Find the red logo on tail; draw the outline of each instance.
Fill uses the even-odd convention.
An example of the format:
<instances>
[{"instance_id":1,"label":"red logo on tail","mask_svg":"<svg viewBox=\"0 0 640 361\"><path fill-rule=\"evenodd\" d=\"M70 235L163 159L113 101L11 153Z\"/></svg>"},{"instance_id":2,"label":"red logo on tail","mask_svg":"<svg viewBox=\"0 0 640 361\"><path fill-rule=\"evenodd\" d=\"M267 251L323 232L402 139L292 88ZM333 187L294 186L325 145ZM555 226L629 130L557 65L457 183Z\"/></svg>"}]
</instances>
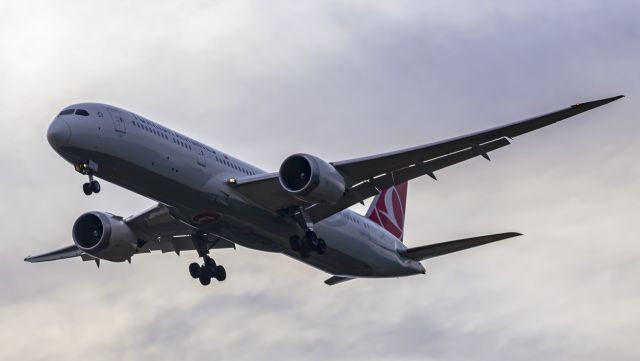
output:
<instances>
[{"instance_id":1,"label":"red logo on tail","mask_svg":"<svg viewBox=\"0 0 640 361\"><path fill-rule=\"evenodd\" d=\"M392 234L402 241L404 225L407 190L408 183L405 182L383 190L374 199L367 214L367 217L384 228Z\"/></svg>"}]
</instances>

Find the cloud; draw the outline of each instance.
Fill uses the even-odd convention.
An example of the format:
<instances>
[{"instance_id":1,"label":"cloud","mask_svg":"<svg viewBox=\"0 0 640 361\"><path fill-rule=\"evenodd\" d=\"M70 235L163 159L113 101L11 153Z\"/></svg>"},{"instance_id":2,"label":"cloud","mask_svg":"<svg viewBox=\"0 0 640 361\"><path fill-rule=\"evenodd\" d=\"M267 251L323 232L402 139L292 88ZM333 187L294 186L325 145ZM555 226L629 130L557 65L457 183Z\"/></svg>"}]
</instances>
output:
<instances>
[{"instance_id":1,"label":"cloud","mask_svg":"<svg viewBox=\"0 0 640 361\"><path fill-rule=\"evenodd\" d=\"M622 1L613 6L594 1L537 2L529 4L493 1L477 2L410 1L383 3L330 1L321 3L229 1L160 2L8 1L0 4L0 92L0 158L2 174L0 277L2 359L117 359L291 359L382 360L537 359L633 360L639 357L635 339L640 321L633 311L640 299L636 261L640 249L635 236L640 168L633 156L639 153L635 107L639 93L636 1ZM188 277L187 266L197 255L142 255L132 265L103 263L101 268L74 260L35 265L22 263L23 256L69 244L71 223L85 210L103 210L126 216L146 208L152 202L104 181L101 195L86 198L79 189L84 180L50 149L43 135L50 120L64 105L81 101L100 101L123 106L266 169L276 169L287 155L302 150L334 161L442 139L554 110L569 103L625 93L626 99L515 140L512 145L495 153L491 162L476 159L440 172L437 183L428 178L412 181L409 190L406 242L416 245L494 232L521 231L526 236L426 262L427 275L397 280L359 280L328 288L321 282L328 276L283 256L242 249L215 253L230 273L227 281L205 289Z\"/></svg>"}]
</instances>

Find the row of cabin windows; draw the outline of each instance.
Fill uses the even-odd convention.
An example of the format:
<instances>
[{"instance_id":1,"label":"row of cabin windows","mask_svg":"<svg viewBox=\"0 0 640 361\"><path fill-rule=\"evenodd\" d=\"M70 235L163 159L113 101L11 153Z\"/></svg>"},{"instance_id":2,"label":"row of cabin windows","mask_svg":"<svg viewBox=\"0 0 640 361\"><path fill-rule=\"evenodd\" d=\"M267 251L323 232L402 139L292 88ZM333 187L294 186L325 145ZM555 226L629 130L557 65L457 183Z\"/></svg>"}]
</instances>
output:
<instances>
[{"instance_id":1,"label":"row of cabin windows","mask_svg":"<svg viewBox=\"0 0 640 361\"><path fill-rule=\"evenodd\" d=\"M216 156L215 158L218 163L222 164L241 172L248 175L255 175L256 173L239 166L225 159L220 158Z\"/></svg>"},{"instance_id":2,"label":"row of cabin windows","mask_svg":"<svg viewBox=\"0 0 640 361\"><path fill-rule=\"evenodd\" d=\"M154 127L148 125L146 123L156 125L146 120L142 120L143 118L139 117L134 114L133 116L139 121L137 122L132 120L133 125L139 128L147 131L164 139L168 141L169 140L169 136L162 132L158 130L154 129ZM193 150L193 147L188 142L184 141L179 138L175 137L171 137L174 144L178 145L184 148L189 150ZM216 154L216 152L209 147L192 140L188 140L191 142L197 143L204 149L205 149L211 153ZM172 131L166 130L160 126L159 128L170 134L173 134Z\"/></svg>"},{"instance_id":3,"label":"row of cabin windows","mask_svg":"<svg viewBox=\"0 0 640 361\"><path fill-rule=\"evenodd\" d=\"M89 112L83 109L68 109L61 111L59 114L59 116L65 115L69 115L74 114L84 116L88 116L90 115Z\"/></svg>"},{"instance_id":4,"label":"row of cabin windows","mask_svg":"<svg viewBox=\"0 0 640 361\"><path fill-rule=\"evenodd\" d=\"M215 156L216 161L229 167L248 175L255 175L256 173L254 172L239 166L225 159L220 158ZM165 134L153 128L141 123L132 120L133 125L139 128L164 139L169 141L169 137ZM186 149L192 150L192 146L189 144L179 139L172 137L173 143L178 145ZM208 147L203 146L203 148L214 154L217 154Z\"/></svg>"},{"instance_id":5,"label":"row of cabin windows","mask_svg":"<svg viewBox=\"0 0 640 361\"><path fill-rule=\"evenodd\" d=\"M150 133L160 137L168 141L169 140L169 136L153 128L138 122L134 121L132 121L133 125L137 127ZM173 143L178 145L186 149L192 150L192 146L187 143L180 140L176 138L172 137L172 139Z\"/></svg>"}]
</instances>

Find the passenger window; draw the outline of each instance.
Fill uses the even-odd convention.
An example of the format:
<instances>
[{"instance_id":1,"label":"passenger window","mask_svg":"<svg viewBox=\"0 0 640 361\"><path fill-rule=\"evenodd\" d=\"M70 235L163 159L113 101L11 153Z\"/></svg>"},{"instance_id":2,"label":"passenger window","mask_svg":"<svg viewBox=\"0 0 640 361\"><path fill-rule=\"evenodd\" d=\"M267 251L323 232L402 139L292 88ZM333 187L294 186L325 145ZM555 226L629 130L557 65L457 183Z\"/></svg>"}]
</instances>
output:
<instances>
[{"instance_id":1,"label":"passenger window","mask_svg":"<svg viewBox=\"0 0 640 361\"><path fill-rule=\"evenodd\" d=\"M87 116L89 116L89 112L83 109L77 109L75 112L76 115Z\"/></svg>"},{"instance_id":2,"label":"passenger window","mask_svg":"<svg viewBox=\"0 0 640 361\"><path fill-rule=\"evenodd\" d=\"M59 116L64 115L69 115L74 113L74 109L68 109L61 111L59 114Z\"/></svg>"}]
</instances>

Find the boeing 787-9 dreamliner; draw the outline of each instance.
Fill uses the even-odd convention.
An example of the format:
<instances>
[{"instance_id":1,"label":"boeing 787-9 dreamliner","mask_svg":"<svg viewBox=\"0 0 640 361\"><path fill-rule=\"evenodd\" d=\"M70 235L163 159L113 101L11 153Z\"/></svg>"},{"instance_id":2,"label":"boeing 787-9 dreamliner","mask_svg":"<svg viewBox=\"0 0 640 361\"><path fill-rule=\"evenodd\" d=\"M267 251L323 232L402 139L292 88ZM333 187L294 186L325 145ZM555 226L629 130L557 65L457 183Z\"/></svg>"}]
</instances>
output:
<instances>
[{"instance_id":1,"label":"boeing 787-9 dreamliner","mask_svg":"<svg viewBox=\"0 0 640 361\"><path fill-rule=\"evenodd\" d=\"M262 251L280 253L330 274L325 283L331 285L358 278L385 278L425 274L425 269L421 262L430 258L521 235L515 232L488 235L408 248L403 237L408 180L426 175L436 180L435 173L443 168L479 156L489 159L490 152L508 145L513 138L622 98L622 95L580 104L533 118L438 142L360 158L329 162L310 154L294 154L286 158L277 172L268 172L129 111L106 104L84 103L67 106L54 118L47 131L47 138L52 148L89 180L83 186L83 192L88 195L100 192L100 178L156 201L157 205L136 215L125 218L105 212L94 211L79 215L72 228L73 244L54 251L25 258L26 262L41 262L76 257L89 261L131 262L132 257L142 253L196 251L202 262L189 264L189 274L203 285L227 279L225 268L209 256L209 252L238 245ZM375 196L365 217L347 208Z\"/></svg>"}]
</instances>

